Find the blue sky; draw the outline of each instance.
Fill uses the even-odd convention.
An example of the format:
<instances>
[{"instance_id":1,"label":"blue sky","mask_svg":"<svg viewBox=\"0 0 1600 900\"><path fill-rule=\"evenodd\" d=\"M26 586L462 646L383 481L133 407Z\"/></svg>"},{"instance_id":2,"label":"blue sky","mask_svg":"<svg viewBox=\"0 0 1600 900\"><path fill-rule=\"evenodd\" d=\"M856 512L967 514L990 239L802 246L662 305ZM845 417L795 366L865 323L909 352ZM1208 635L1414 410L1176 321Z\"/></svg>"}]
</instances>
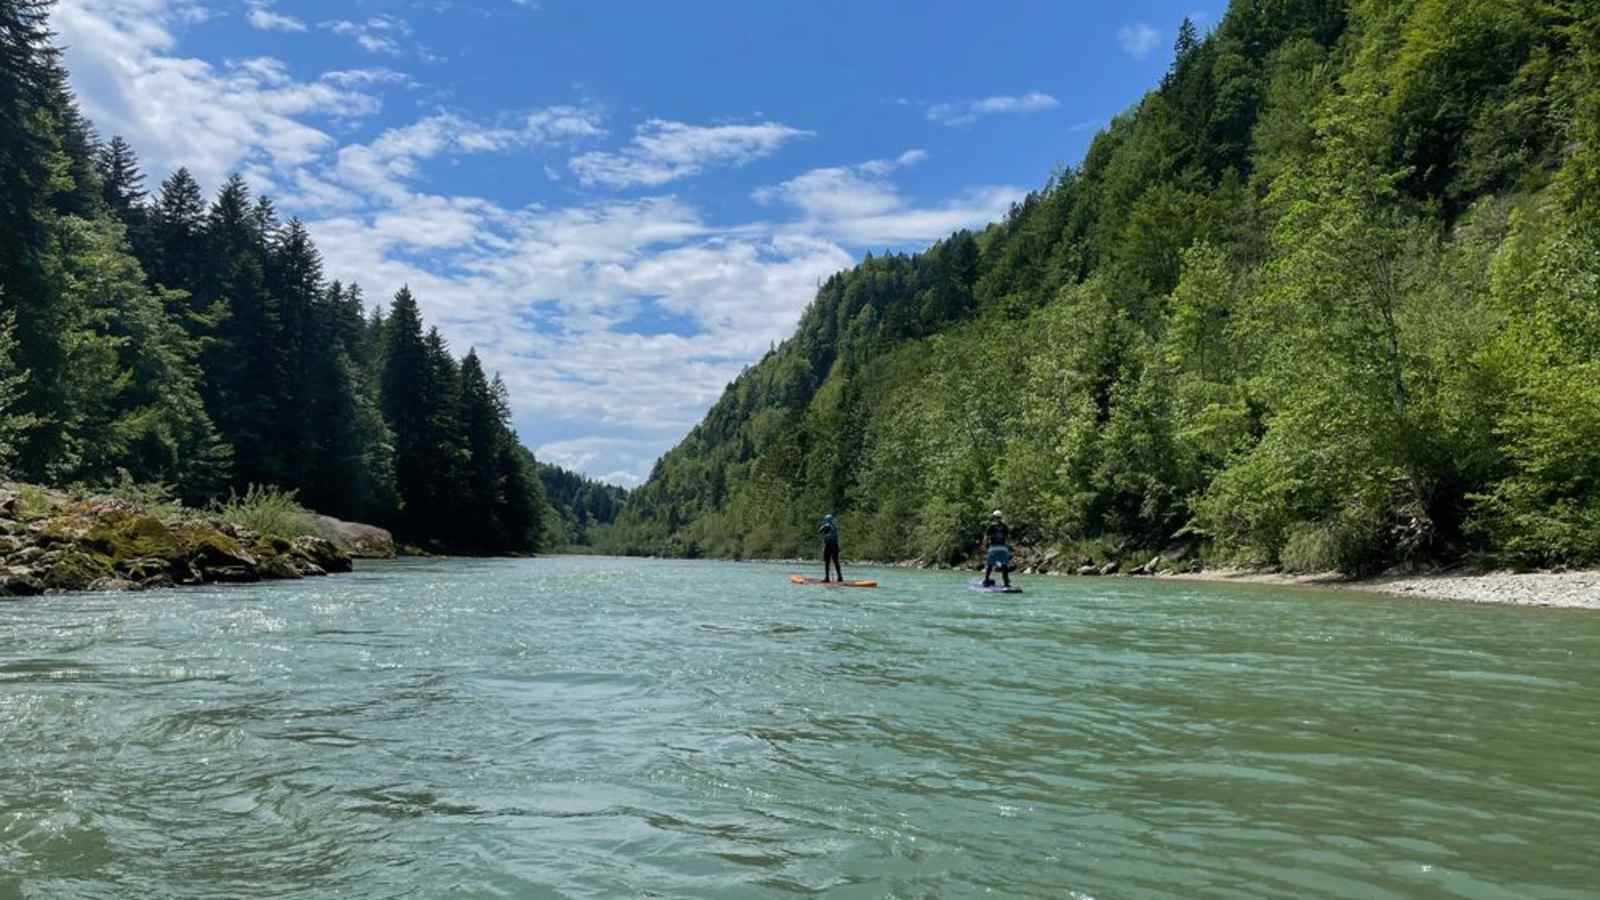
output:
<instances>
[{"instance_id":1,"label":"blue sky","mask_svg":"<svg viewBox=\"0 0 1600 900\"><path fill-rule=\"evenodd\" d=\"M616 3L516 0L61 0L53 19L82 105L104 135L123 134L140 152L152 186L178 165L188 165L209 192L235 170L313 230L330 277L358 281L375 302L408 283L459 354L472 345L511 387L519 435L541 457L628 486L689 429L741 368L789 333L820 280L871 252L919 248L958 227L981 227L1060 165L1076 164L1096 130L1160 79L1180 20L1212 24L1223 6L1180 2L1026 2Z\"/></svg>"}]
</instances>

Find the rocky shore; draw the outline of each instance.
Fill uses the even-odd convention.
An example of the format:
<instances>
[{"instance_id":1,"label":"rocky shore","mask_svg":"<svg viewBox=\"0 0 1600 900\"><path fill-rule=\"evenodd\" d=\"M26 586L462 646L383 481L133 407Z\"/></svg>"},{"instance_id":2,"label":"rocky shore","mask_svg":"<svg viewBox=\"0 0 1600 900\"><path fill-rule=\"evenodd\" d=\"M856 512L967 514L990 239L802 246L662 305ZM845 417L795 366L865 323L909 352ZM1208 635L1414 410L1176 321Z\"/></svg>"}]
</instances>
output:
<instances>
[{"instance_id":1,"label":"rocky shore","mask_svg":"<svg viewBox=\"0 0 1600 900\"><path fill-rule=\"evenodd\" d=\"M352 526L345 547L324 536L308 534L289 537L265 535L220 518L186 510L152 509L115 497L76 497L32 485L0 484L0 599L73 591L128 591L184 585L255 582L270 579L296 579L350 571L356 555L384 555L383 544L393 556L393 544L386 532L366 526Z\"/></svg>"}]
</instances>

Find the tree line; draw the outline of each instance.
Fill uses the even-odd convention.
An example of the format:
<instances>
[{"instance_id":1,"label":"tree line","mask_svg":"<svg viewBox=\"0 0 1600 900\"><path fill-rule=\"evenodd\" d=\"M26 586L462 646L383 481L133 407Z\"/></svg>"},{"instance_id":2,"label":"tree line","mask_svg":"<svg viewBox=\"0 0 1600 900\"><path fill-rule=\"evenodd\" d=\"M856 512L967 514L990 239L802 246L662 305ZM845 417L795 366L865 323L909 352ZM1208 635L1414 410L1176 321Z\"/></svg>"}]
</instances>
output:
<instances>
[{"instance_id":1,"label":"tree line","mask_svg":"<svg viewBox=\"0 0 1600 900\"><path fill-rule=\"evenodd\" d=\"M458 361L436 328L425 328L412 293L402 287L386 311L370 307L359 286L327 279L318 250L299 219L281 220L272 203L234 175L212 197L181 167L148 193L134 149L120 137L104 142L80 112L49 30L47 0L0 0L0 472L46 484L95 486L119 480L170 485L188 504L203 504L255 484L295 490L303 504L326 514L391 526L404 540L449 549L494 552L538 550L545 541L547 509L539 468L513 432L507 387L470 351Z\"/></svg>"},{"instance_id":2,"label":"tree line","mask_svg":"<svg viewBox=\"0 0 1600 900\"><path fill-rule=\"evenodd\" d=\"M1214 560L1366 573L1400 562L1474 558L1526 567L1600 562L1600 11L1583 0L1235 0L1209 35L1184 22L1165 78L1096 137L1079 165L1063 169L988 229L957 233L920 253L875 256L825 282L791 337L744 373L632 497L611 538L630 552L755 557L810 551L816 515L837 512L852 555L954 561L969 555L988 510L1001 506L1025 543L1128 550L1195 542Z\"/></svg>"}]
</instances>

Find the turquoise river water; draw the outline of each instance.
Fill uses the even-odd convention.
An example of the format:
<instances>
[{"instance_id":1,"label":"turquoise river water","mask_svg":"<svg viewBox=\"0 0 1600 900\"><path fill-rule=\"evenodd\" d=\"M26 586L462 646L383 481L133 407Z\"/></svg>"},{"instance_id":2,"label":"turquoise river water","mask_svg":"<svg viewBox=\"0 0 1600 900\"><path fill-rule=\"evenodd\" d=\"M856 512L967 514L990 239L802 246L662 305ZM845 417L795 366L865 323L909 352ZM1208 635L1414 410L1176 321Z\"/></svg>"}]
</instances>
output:
<instances>
[{"instance_id":1,"label":"turquoise river water","mask_svg":"<svg viewBox=\"0 0 1600 900\"><path fill-rule=\"evenodd\" d=\"M847 568L847 576L880 578L878 590L833 591L788 585L784 566L554 557L547 560L379 562L331 579L226 589L41 599L0 606L0 897L963 897L1594 898L1600 890L1600 615L1293 590L1117 579L1024 579L1020 597L970 593L961 574Z\"/></svg>"}]
</instances>

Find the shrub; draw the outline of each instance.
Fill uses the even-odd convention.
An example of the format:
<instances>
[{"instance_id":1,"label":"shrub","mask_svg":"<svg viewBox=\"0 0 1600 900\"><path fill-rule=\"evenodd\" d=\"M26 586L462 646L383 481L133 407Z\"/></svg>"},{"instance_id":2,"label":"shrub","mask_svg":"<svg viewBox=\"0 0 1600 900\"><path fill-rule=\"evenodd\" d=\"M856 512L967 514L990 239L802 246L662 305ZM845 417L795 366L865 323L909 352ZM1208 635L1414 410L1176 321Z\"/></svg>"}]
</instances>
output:
<instances>
[{"instance_id":1,"label":"shrub","mask_svg":"<svg viewBox=\"0 0 1600 900\"><path fill-rule=\"evenodd\" d=\"M296 492L268 485L250 485L243 496L231 492L227 502L213 502L211 511L224 521L252 530L264 536L288 539L316 534L310 513L298 503Z\"/></svg>"}]
</instances>

